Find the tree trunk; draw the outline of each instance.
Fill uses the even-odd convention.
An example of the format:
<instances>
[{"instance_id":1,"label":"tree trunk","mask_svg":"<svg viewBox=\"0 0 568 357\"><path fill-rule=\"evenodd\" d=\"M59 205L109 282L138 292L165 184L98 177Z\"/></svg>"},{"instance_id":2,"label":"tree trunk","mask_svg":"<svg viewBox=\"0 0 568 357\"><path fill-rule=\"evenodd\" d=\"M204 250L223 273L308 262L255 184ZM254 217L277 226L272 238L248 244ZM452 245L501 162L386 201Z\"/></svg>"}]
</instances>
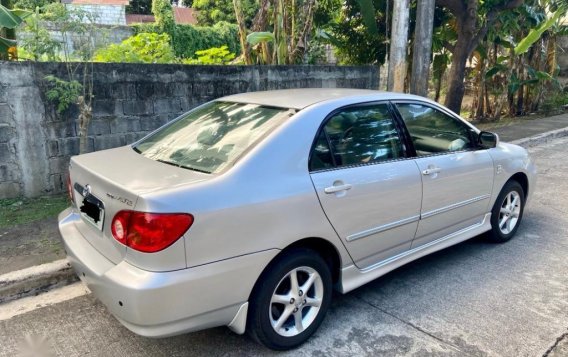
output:
<instances>
[{"instance_id":1,"label":"tree trunk","mask_svg":"<svg viewBox=\"0 0 568 357\"><path fill-rule=\"evenodd\" d=\"M448 92L445 103L449 108L458 113L460 112L465 89L464 85L465 67L468 58L475 49L477 45L485 36L489 28L493 26L499 15L502 11L513 9L523 4L523 0L509 0L493 5L491 9L485 17L485 21L483 25L478 24L478 14L479 0L437 0L437 4L446 8L455 16L457 22L458 36L455 46L449 81Z\"/></svg>"},{"instance_id":2,"label":"tree trunk","mask_svg":"<svg viewBox=\"0 0 568 357\"><path fill-rule=\"evenodd\" d=\"M247 32L243 13L242 9L242 5L240 0L233 0L234 9L239 29L239 38L241 46L241 49L245 63L245 64L250 65L252 64L250 53L250 49L248 44L246 40Z\"/></svg>"},{"instance_id":3,"label":"tree trunk","mask_svg":"<svg viewBox=\"0 0 568 357\"><path fill-rule=\"evenodd\" d=\"M416 20L416 28L414 38L414 43L412 69L410 88L411 93L426 97L428 96L428 84L432 46L432 41L433 25L435 6L435 0L423 0L418 2Z\"/></svg>"},{"instance_id":4,"label":"tree trunk","mask_svg":"<svg viewBox=\"0 0 568 357\"><path fill-rule=\"evenodd\" d=\"M439 100L441 92L442 80L442 78L438 78L440 79L436 80L435 87L435 95L434 100L437 101Z\"/></svg>"},{"instance_id":5,"label":"tree trunk","mask_svg":"<svg viewBox=\"0 0 568 357\"><path fill-rule=\"evenodd\" d=\"M546 57L546 65L547 69L546 70L551 76L555 75L557 68L557 35L551 35L548 39Z\"/></svg>"},{"instance_id":6,"label":"tree trunk","mask_svg":"<svg viewBox=\"0 0 568 357\"><path fill-rule=\"evenodd\" d=\"M92 118L92 110L91 106L86 103L86 97L80 96L78 101L79 111L79 153L82 154L86 153L88 150L88 127L90 122Z\"/></svg>"},{"instance_id":7,"label":"tree trunk","mask_svg":"<svg viewBox=\"0 0 568 357\"><path fill-rule=\"evenodd\" d=\"M400 92L404 92L404 85L407 69L406 57L407 53L408 30L409 22L409 0L399 0L394 2L392 25L392 31L390 49L388 79L387 88L389 91Z\"/></svg>"},{"instance_id":8,"label":"tree trunk","mask_svg":"<svg viewBox=\"0 0 568 357\"><path fill-rule=\"evenodd\" d=\"M478 76L477 81L477 91L476 95L477 107L475 110L476 111L472 110L473 117L481 120L485 120L486 118L485 104L484 95L486 86L485 77L485 65L486 59L480 58L481 63L480 64Z\"/></svg>"},{"instance_id":9,"label":"tree trunk","mask_svg":"<svg viewBox=\"0 0 568 357\"><path fill-rule=\"evenodd\" d=\"M465 37L469 35L461 33L462 34L458 34L458 40L456 44L452 58L452 62L449 74L447 94L445 100L445 106L458 114L460 113L465 90L464 79L467 60L470 55L469 46L471 39L464 39L460 40L460 37Z\"/></svg>"}]
</instances>

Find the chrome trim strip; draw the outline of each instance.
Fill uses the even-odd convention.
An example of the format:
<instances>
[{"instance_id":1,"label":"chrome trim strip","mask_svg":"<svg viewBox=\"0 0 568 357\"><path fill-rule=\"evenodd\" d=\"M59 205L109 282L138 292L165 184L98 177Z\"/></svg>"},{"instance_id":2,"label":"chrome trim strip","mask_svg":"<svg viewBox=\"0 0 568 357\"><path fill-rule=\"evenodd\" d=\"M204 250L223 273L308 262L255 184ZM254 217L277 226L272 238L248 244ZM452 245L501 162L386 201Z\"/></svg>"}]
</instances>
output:
<instances>
[{"instance_id":1,"label":"chrome trim strip","mask_svg":"<svg viewBox=\"0 0 568 357\"><path fill-rule=\"evenodd\" d=\"M437 209L427 212L422 214L420 218L423 219L428 218L435 215L447 212L454 209L460 208L467 205L486 199L490 198L492 194L487 194L485 195L479 196L468 200L453 204Z\"/></svg>"},{"instance_id":2,"label":"chrome trim strip","mask_svg":"<svg viewBox=\"0 0 568 357\"><path fill-rule=\"evenodd\" d=\"M373 270L389 264L410 255L412 255L420 251L436 245L453 238L461 235L477 228L478 228L484 224L490 215L487 213L481 221L482 222L477 223L453 233L417 247L401 253L397 255L387 259L374 264L366 268L359 270L363 273L367 273Z\"/></svg>"},{"instance_id":3,"label":"chrome trim strip","mask_svg":"<svg viewBox=\"0 0 568 357\"><path fill-rule=\"evenodd\" d=\"M351 235L346 238L347 241L350 242L378 233L382 232L404 225L418 221L421 216L417 215L394 222L373 228L357 233Z\"/></svg>"}]
</instances>

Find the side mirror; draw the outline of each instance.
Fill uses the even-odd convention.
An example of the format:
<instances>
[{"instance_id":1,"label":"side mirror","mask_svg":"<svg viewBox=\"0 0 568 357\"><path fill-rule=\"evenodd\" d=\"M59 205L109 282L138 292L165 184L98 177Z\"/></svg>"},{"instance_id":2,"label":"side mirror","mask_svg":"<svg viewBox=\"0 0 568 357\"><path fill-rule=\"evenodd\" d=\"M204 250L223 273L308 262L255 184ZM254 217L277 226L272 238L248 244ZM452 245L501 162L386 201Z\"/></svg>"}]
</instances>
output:
<instances>
[{"instance_id":1,"label":"side mirror","mask_svg":"<svg viewBox=\"0 0 568 357\"><path fill-rule=\"evenodd\" d=\"M494 148L498 145L499 141L499 138L497 134L491 132L483 131L479 133L478 138L478 144L481 148L485 149L489 149Z\"/></svg>"}]
</instances>

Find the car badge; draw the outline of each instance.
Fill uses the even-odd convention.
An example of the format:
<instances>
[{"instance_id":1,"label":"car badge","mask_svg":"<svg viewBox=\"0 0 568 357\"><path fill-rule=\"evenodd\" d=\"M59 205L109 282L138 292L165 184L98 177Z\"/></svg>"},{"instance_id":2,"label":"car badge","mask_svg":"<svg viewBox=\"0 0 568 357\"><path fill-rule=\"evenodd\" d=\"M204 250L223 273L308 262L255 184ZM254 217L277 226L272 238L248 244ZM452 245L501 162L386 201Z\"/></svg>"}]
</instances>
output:
<instances>
[{"instance_id":1,"label":"car badge","mask_svg":"<svg viewBox=\"0 0 568 357\"><path fill-rule=\"evenodd\" d=\"M91 188L89 184L85 185L82 191L82 195L85 197L91 194Z\"/></svg>"}]
</instances>

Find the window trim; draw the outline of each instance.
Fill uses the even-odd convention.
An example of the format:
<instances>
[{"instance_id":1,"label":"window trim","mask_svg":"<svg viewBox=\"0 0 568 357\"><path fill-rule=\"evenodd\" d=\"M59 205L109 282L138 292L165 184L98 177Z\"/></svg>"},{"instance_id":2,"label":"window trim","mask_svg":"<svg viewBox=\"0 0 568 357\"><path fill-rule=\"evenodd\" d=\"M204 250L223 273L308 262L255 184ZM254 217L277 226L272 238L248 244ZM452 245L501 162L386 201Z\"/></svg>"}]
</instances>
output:
<instances>
[{"instance_id":1,"label":"window trim","mask_svg":"<svg viewBox=\"0 0 568 357\"><path fill-rule=\"evenodd\" d=\"M480 150L473 137L471 136L471 132L479 133L479 130L460 117L441 106L429 102L412 99L397 99L389 101L391 104L397 116L403 125L404 131L413 155L413 158L422 158L467 152ZM407 127L402 115L398 109L397 104L412 104L424 106L440 112L469 128L470 130L470 141L475 146L467 149L453 151L449 151L434 153L419 156L417 153L411 138L410 132Z\"/></svg>"},{"instance_id":2,"label":"window trim","mask_svg":"<svg viewBox=\"0 0 568 357\"><path fill-rule=\"evenodd\" d=\"M390 100L383 100L355 103L343 106L335 109L328 114L326 116L321 122L311 145L308 160L308 170L309 174L330 171L363 166L368 166L412 159L414 158L409 153L408 139L405 126L401 126L400 120L397 116L398 114ZM361 163L337 166L332 146L327 133L324 129L328 122L338 113L346 109L355 107L359 108L371 106L375 106L378 105L386 105L398 135L399 135L401 146L403 156L399 158L381 161L375 161L367 163ZM319 137L322 130L323 130L332 158L333 163L333 167L321 169L312 170L311 165L313 153Z\"/></svg>"}]
</instances>

